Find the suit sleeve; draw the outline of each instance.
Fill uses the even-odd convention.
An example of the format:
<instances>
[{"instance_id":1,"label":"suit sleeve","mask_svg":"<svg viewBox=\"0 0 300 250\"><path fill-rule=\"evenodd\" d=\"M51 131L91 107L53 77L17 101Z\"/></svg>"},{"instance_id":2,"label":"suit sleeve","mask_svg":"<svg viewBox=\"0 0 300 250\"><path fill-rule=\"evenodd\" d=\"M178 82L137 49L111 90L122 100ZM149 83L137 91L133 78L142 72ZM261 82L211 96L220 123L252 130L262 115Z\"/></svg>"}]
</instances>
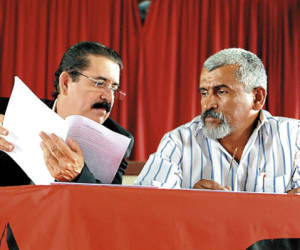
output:
<instances>
[{"instance_id":1,"label":"suit sleeve","mask_svg":"<svg viewBox=\"0 0 300 250\"><path fill-rule=\"evenodd\" d=\"M101 183L101 181L95 178L93 174L93 172L92 174L85 163L84 166L81 172L72 182L79 183L99 183L97 184Z\"/></svg>"},{"instance_id":2,"label":"suit sleeve","mask_svg":"<svg viewBox=\"0 0 300 250\"><path fill-rule=\"evenodd\" d=\"M124 174L128 164L125 159L122 159L121 163L117 172L112 182L112 184L122 184L122 178Z\"/></svg>"}]
</instances>

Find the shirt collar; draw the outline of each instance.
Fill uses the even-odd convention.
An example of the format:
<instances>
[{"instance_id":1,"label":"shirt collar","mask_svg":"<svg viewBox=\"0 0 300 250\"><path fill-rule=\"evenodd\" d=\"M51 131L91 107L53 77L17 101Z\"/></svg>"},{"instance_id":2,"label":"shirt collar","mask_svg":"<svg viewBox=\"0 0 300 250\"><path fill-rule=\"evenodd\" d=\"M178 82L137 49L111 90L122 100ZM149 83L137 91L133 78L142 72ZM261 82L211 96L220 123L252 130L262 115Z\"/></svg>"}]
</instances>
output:
<instances>
[{"instance_id":1,"label":"shirt collar","mask_svg":"<svg viewBox=\"0 0 300 250\"><path fill-rule=\"evenodd\" d=\"M55 113L56 111L56 109L57 99L55 99L53 104L52 109Z\"/></svg>"},{"instance_id":2,"label":"shirt collar","mask_svg":"<svg viewBox=\"0 0 300 250\"><path fill-rule=\"evenodd\" d=\"M193 122L198 122L197 128L196 126L194 133L194 135L196 138L202 129L203 127L202 115L200 115L193 119Z\"/></svg>"},{"instance_id":3,"label":"shirt collar","mask_svg":"<svg viewBox=\"0 0 300 250\"><path fill-rule=\"evenodd\" d=\"M269 113L269 112L265 110L261 110L259 116L259 120L257 125L257 129L259 129L264 125L268 124L269 123L269 119L267 119L273 116Z\"/></svg>"}]
</instances>

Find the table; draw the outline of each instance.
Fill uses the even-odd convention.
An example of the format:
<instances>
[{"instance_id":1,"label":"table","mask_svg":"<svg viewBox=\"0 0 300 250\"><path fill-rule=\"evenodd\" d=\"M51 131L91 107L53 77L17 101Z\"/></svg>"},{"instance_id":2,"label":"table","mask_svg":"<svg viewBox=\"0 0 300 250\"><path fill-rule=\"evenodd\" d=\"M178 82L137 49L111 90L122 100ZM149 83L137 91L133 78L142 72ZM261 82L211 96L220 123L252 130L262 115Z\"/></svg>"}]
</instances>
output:
<instances>
[{"instance_id":1,"label":"table","mask_svg":"<svg viewBox=\"0 0 300 250\"><path fill-rule=\"evenodd\" d=\"M8 222L20 249L102 249L131 250L206 249L245 249L258 240L276 238L300 238L300 195L261 194L205 191L195 190L173 190L150 188L115 186L105 185L66 185L0 187L0 234Z\"/></svg>"}]
</instances>

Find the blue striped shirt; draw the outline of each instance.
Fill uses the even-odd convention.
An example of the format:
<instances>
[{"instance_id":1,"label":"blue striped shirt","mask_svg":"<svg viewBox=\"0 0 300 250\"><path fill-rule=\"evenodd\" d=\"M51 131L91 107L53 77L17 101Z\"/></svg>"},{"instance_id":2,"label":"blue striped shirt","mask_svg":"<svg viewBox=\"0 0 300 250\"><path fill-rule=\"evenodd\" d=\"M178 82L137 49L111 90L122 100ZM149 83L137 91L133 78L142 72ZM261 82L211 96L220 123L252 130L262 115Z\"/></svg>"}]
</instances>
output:
<instances>
[{"instance_id":1,"label":"blue striped shirt","mask_svg":"<svg viewBox=\"0 0 300 250\"><path fill-rule=\"evenodd\" d=\"M249 139L245 147L239 163L234 160L230 170L230 164L232 157L218 141L205 137L202 132L202 124L200 116L196 117L190 122L175 129L164 136L159 145L157 152L151 155L145 165L134 184L140 185L155 186L169 188L191 188L201 179L213 180L225 186L231 186L233 191L283 193L288 190L300 186L300 121L298 120L281 117L274 117L266 111L262 111L257 125ZM296 171L292 179L291 178L293 171L296 167Z\"/></svg>"}]
</instances>

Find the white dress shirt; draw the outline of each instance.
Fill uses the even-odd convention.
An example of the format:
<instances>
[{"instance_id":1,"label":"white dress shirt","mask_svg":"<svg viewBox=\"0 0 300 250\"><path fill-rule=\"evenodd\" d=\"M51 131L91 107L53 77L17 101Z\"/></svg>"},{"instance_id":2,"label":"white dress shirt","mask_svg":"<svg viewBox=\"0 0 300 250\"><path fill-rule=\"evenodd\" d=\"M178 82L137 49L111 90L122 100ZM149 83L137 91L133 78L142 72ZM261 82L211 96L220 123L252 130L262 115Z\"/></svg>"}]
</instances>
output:
<instances>
[{"instance_id":1,"label":"white dress shirt","mask_svg":"<svg viewBox=\"0 0 300 250\"><path fill-rule=\"evenodd\" d=\"M204 179L213 180L224 186L231 186L233 191L283 193L293 188L300 186L300 121L298 120L281 117L274 117L266 111L262 111L257 125L249 139L244 149L240 162L238 163L234 160L230 170L230 164L232 157L222 145L216 140L211 139L204 136L202 130L203 125L199 116L195 117L192 121L175 129L164 136L159 145L157 152L151 155L145 165L134 184L172 188L192 188L199 180ZM292 179L291 178L294 169L296 169Z\"/></svg>"}]
</instances>

